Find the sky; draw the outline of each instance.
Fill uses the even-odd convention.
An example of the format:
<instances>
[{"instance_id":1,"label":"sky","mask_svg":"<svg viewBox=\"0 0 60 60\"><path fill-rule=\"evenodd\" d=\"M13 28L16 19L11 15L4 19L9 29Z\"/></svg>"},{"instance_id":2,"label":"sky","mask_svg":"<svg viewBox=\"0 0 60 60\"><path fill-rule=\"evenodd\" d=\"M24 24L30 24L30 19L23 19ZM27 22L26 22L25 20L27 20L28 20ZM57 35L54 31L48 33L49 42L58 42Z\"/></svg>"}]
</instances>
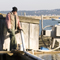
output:
<instances>
[{"instance_id":1,"label":"sky","mask_svg":"<svg viewBox=\"0 0 60 60\"><path fill-rule=\"evenodd\" d=\"M10 10L9 11L13 9L11 8L15 6L19 9L17 10L45 10L49 9L47 10L56 9L60 9L60 0L0 0L0 11L6 11Z\"/></svg>"}]
</instances>

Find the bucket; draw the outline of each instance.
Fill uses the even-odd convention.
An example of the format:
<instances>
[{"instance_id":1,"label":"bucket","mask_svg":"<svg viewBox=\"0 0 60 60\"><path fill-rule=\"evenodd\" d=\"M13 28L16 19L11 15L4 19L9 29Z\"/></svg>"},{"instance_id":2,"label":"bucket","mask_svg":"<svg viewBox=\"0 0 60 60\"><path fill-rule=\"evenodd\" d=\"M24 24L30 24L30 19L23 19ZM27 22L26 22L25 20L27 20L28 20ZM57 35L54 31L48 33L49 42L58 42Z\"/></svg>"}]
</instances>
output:
<instances>
[{"instance_id":1,"label":"bucket","mask_svg":"<svg viewBox=\"0 0 60 60\"><path fill-rule=\"evenodd\" d=\"M48 48L42 47L39 49L44 50L50 50Z\"/></svg>"}]
</instances>

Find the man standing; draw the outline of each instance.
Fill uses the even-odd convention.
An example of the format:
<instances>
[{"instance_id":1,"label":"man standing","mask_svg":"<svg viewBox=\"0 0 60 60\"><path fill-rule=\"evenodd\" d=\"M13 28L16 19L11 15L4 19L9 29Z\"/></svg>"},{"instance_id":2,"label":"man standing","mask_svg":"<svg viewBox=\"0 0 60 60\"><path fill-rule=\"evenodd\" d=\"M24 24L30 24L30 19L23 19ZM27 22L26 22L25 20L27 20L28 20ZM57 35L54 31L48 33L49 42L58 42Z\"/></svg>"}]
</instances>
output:
<instances>
[{"instance_id":1,"label":"man standing","mask_svg":"<svg viewBox=\"0 0 60 60\"><path fill-rule=\"evenodd\" d=\"M17 7L13 7L12 10L12 12L9 12L6 17L6 19L7 29L10 34L10 50L15 49L16 49L17 45L16 39L15 36L15 31L18 29L16 28L21 29L20 23L19 20L17 13Z\"/></svg>"}]
</instances>

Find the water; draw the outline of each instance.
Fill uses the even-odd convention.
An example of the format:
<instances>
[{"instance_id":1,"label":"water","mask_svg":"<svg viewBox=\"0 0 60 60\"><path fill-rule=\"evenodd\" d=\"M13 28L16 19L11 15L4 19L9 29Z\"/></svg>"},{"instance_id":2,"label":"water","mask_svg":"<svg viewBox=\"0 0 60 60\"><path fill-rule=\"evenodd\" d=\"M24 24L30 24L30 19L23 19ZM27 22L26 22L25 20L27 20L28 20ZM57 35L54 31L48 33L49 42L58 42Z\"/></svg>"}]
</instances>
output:
<instances>
[{"instance_id":1,"label":"water","mask_svg":"<svg viewBox=\"0 0 60 60\"><path fill-rule=\"evenodd\" d=\"M37 56L43 60L60 60L60 53L58 54L36 54L36 56Z\"/></svg>"},{"instance_id":2,"label":"water","mask_svg":"<svg viewBox=\"0 0 60 60\"><path fill-rule=\"evenodd\" d=\"M58 21L47 20L43 20L43 27L44 27L48 25L54 25L58 24ZM41 35L41 19L40 21L40 25L39 23L40 28L39 35ZM50 27L48 28L44 29L46 30L50 30L52 28Z\"/></svg>"},{"instance_id":3,"label":"water","mask_svg":"<svg viewBox=\"0 0 60 60\"><path fill-rule=\"evenodd\" d=\"M38 54L37 56L45 60L60 60L60 53L58 54L52 54L54 55L50 54ZM43 27L47 26L48 25L54 25L52 26L57 25L58 25L58 21L47 20L43 20ZM39 35L41 35L41 19L40 21L40 25L39 23L40 28ZM48 28L44 29L46 30L49 30L53 28L50 27Z\"/></svg>"}]
</instances>

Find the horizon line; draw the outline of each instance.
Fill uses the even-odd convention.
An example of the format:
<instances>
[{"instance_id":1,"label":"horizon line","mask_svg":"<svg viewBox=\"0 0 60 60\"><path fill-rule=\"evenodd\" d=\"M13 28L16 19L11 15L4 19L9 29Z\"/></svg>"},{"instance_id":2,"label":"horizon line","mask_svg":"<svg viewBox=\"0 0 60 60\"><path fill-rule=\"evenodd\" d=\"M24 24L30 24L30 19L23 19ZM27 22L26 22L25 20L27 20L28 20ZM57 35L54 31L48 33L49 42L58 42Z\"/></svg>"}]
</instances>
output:
<instances>
[{"instance_id":1,"label":"horizon line","mask_svg":"<svg viewBox=\"0 0 60 60\"><path fill-rule=\"evenodd\" d=\"M53 10L60 9L60 8L55 8L57 9L44 9L32 10L17 10L20 11L33 11L44 10ZM0 10L1 11L12 11L10 10Z\"/></svg>"}]
</instances>

